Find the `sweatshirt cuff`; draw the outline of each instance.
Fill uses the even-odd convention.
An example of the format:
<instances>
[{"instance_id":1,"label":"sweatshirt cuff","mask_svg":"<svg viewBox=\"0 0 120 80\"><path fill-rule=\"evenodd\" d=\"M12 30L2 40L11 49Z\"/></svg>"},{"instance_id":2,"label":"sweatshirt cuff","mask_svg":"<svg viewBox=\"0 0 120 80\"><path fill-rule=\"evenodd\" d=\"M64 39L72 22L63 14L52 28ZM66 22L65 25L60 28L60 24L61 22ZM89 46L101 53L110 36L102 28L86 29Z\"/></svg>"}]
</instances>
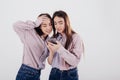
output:
<instances>
[{"instance_id":1,"label":"sweatshirt cuff","mask_svg":"<svg viewBox=\"0 0 120 80\"><path fill-rule=\"evenodd\" d=\"M39 27L42 22L43 21L41 21L37 19L35 22L35 26L38 27Z\"/></svg>"}]
</instances>

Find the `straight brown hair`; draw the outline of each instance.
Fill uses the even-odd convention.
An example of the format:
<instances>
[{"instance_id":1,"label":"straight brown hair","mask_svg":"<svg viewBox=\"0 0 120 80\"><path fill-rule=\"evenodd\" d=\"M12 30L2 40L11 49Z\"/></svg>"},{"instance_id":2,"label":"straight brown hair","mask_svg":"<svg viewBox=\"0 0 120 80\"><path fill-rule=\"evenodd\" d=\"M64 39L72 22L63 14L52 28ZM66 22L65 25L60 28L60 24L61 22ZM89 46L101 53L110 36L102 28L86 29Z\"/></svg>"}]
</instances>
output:
<instances>
[{"instance_id":1,"label":"straight brown hair","mask_svg":"<svg viewBox=\"0 0 120 80\"><path fill-rule=\"evenodd\" d=\"M73 39L72 36L74 33L77 33L75 32L71 29L71 27L68 15L67 14L67 13L61 10L58 11L56 11L53 15L52 19L53 29L53 36L56 37L58 36L58 32L56 35L56 30L54 24L54 19L56 16L59 17L63 18L65 22L65 28L64 32L67 37L66 44L65 42L65 47L67 50L69 46Z\"/></svg>"}]
</instances>

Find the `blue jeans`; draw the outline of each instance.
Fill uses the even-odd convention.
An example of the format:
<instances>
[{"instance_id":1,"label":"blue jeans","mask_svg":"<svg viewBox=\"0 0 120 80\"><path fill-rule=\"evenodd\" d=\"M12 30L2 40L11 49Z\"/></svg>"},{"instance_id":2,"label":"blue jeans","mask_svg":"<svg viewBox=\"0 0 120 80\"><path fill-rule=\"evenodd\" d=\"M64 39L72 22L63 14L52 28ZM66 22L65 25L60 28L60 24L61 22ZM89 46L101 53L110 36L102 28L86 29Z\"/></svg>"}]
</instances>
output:
<instances>
[{"instance_id":1,"label":"blue jeans","mask_svg":"<svg viewBox=\"0 0 120 80\"><path fill-rule=\"evenodd\" d=\"M22 64L20 68L16 77L16 80L40 80L40 78L41 70L38 70L28 66L24 64Z\"/></svg>"},{"instance_id":2,"label":"blue jeans","mask_svg":"<svg viewBox=\"0 0 120 80\"><path fill-rule=\"evenodd\" d=\"M64 70L62 71L56 68L52 68L52 69L50 73L49 80L79 80L78 77L78 72L77 68L72 69L68 70Z\"/></svg>"}]
</instances>

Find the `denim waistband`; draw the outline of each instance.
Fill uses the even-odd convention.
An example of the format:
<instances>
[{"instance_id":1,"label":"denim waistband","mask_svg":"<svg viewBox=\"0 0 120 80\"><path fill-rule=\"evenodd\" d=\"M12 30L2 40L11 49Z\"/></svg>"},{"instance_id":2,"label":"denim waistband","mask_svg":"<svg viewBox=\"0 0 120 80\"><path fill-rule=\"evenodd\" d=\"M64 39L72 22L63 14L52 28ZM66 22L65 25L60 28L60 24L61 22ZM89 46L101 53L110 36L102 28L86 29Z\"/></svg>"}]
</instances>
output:
<instances>
[{"instance_id":1,"label":"denim waistband","mask_svg":"<svg viewBox=\"0 0 120 80\"><path fill-rule=\"evenodd\" d=\"M75 68L67 70L61 70L57 68L52 68L52 70L56 70L54 71L65 73L63 72L68 72L77 70L77 67L75 67Z\"/></svg>"},{"instance_id":2,"label":"denim waistband","mask_svg":"<svg viewBox=\"0 0 120 80\"><path fill-rule=\"evenodd\" d=\"M22 69L26 70L31 71L37 74L40 74L41 70L42 69L37 70L39 69L36 69L24 64L22 64L21 66L21 70Z\"/></svg>"}]
</instances>

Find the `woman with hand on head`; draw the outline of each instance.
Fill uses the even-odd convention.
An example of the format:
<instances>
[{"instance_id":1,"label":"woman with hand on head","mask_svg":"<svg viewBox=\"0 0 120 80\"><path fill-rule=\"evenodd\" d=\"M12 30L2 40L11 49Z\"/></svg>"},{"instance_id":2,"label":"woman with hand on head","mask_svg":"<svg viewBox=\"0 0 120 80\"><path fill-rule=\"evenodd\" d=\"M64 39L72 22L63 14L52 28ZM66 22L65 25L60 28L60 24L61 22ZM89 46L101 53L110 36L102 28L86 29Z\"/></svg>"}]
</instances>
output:
<instances>
[{"instance_id":1,"label":"woman with hand on head","mask_svg":"<svg viewBox=\"0 0 120 80\"><path fill-rule=\"evenodd\" d=\"M55 44L49 41L47 46L49 50L50 53L48 57L48 62L52 67L49 78L49 80L77 80L79 79L78 75L78 71L77 66L80 61L81 56L83 52L83 43L81 37L75 32L71 29L70 22L68 16L66 12L59 10L61 11L56 11L53 15L53 19L52 17L53 23L53 29L54 33L53 37L56 39L56 43L58 44Z\"/></svg>"},{"instance_id":2,"label":"woman with hand on head","mask_svg":"<svg viewBox=\"0 0 120 80\"><path fill-rule=\"evenodd\" d=\"M20 21L16 22L13 26L15 31L19 36L24 46L23 57L22 64L20 68L16 77L16 80L40 80L40 78L41 70L45 68L45 60L48 55L48 51L47 47L46 42L49 37L48 35L51 33L52 29L51 20L51 16L49 14L45 13L38 15L36 22L35 20L35 22L31 21L25 21L27 22Z\"/></svg>"}]
</instances>

